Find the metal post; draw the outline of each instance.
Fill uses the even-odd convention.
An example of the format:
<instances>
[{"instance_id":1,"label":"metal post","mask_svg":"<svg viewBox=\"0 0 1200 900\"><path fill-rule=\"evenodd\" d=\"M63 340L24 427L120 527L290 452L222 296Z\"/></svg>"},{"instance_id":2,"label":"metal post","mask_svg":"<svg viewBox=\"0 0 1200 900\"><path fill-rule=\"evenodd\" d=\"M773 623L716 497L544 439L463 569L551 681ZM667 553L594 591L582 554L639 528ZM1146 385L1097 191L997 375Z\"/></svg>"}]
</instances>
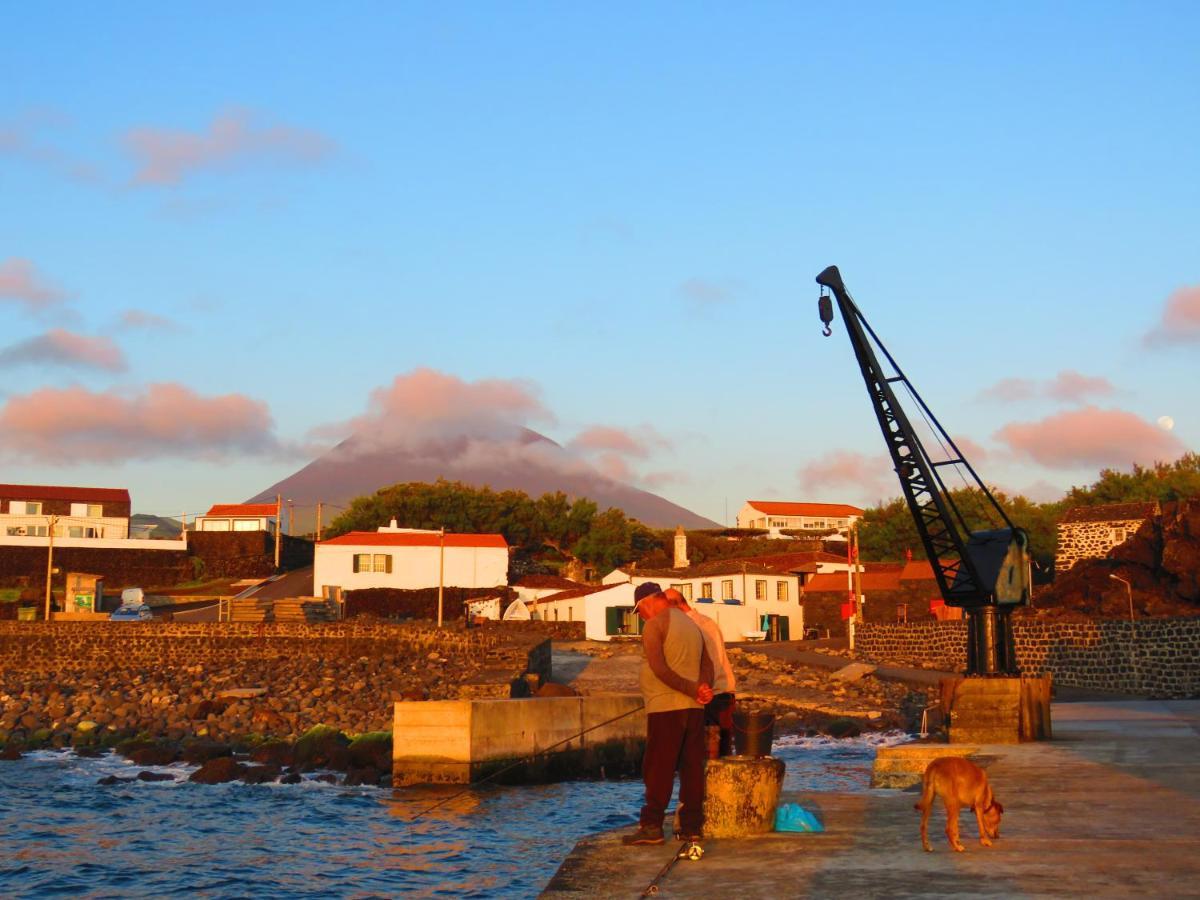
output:
<instances>
[{"instance_id":1,"label":"metal post","mask_svg":"<svg viewBox=\"0 0 1200 900\"><path fill-rule=\"evenodd\" d=\"M282 499L281 494L277 494L276 501L276 519L275 542L274 565L277 570L280 568L281 550L282 510Z\"/></svg>"},{"instance_id":2,"label":"metal post","mask_svg":"<svg viewBox=\"0 0 1200 900\"><path fill-rule=\"evenodd\" d=\"M439 528L439 573L438 596L438 617L437 625L440 629L443 624L443 607L444 585L444 549L445 527Z\"/></svg>"},{"instance_id":3,"label":"metal post","mask_svg":"<svg viewBox=\"0 0 1200 900\"><path fill-rule=\"evenodd\" d=\"M1121 577L1110 573L1109 577L1122 583L1126 587L1129 610L1130 626L1130 642L1129 647L1131 670L1131 676L1135 684L1138 685L1138 678L1135 639L1136 641L1136 629L1132 599L1131 582Z\"/></svg>"},{"instance_id":4,"label":"metal post","mask_svg":"<svg viewBox=\"0 0 1200 900\"><path fill-rule=\"evenodd\" d=\"M322 511L323 505L321 501L317 501L315 537L316 542L320 542L321 538L322 522Z\"/></svg>"}]
</instances>

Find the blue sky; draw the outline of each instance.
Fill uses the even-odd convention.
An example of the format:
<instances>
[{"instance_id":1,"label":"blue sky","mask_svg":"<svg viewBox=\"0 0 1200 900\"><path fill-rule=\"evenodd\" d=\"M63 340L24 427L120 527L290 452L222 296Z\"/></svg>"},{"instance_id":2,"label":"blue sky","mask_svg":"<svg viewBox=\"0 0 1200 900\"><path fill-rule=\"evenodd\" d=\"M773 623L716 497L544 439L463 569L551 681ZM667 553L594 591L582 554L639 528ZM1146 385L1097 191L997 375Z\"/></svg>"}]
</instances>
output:
<instances>
[{"instance_id":1,"label":"blue sky","mask_svg":"<svg viewBox=\"0 0 1200 900\"><path fill-rule=\"evenodd\" d=\"M814 274L837 263L863 311L950 432L966 439L986 480L1045 499L1111 465L1125 467L1200 447L1195 394L1200 346L1200 53L1200 9L1191 3L859 4L841 11L817 4L353 4L172 4L9 8L0 102L0 481L129 486L136 510L172 514L248 497L297 468L328 426L364 415L374 390L378 415L429 414L404 389L422 368L437 373L469 409L495 380L513 384L501 416L539 429L598 465L720 521L750 496L867 503L897 493L843 327L820 337Z\"/></svg>"}]
</instances>

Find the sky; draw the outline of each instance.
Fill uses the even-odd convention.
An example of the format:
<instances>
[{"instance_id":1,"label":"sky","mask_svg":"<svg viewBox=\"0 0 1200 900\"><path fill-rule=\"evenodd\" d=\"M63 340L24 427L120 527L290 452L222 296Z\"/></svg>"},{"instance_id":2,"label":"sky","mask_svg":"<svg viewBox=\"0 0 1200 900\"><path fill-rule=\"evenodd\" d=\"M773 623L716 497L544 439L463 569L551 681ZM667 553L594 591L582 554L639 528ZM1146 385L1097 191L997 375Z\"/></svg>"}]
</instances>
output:
<instances>
[{"instance_id":1,"label":"sky","mask_svg":"<svg viewBox=\"0 0 1200 900\"><path fill-rule=\"evenodd\" d=\"M428 428L536 428L588 463L718 521L731 521L746 498L872 503L899 493L843 326L821 336L814 276L835 263L860 308L924 399L988 483L1046 501L1110 468L1170 459L1200 447L1200 53L1200 7L1193 3L776 3L355 3L140 3L12 5L1 15L0 93L0 482L129 487L135 512L189 516L263 491L366 420Z\"/></svg>"}]
</instances>

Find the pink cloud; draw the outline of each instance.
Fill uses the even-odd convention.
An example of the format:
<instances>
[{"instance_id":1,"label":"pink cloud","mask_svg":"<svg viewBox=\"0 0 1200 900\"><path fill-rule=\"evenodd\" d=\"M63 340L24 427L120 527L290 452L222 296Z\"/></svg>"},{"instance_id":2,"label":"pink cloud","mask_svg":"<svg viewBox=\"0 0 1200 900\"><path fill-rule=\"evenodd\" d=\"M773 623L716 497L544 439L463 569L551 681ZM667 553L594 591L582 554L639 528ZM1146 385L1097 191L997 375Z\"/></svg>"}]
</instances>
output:
<instances>
[{"instance_id":1,"label":"pink cloud","mask_svg":"<svg viewBox=\"0 0 1200 900\"><path fill-rule=\"evenodd\" d=\"M31 312L40 312L66 300L66 295L46 283L38 274L30 260L13 257L0 264L0 299L13 300L23 304Z\"/></svg>"},{"instance_id":2,"label":"pink cloud","mask_svg":"<svg viewBox=\"0 0 1200 900\"><path fill-rule=\"evenodd\" d=\"M409 446L450 437L514 438L529 421L538 420L553 422L555 416L541 403L535 384L519 380L487 379L471 382L428 368L419 368L395 378L390 385L372 390L367 412L346 422L323 426L313 431L315 435L329 437L353 433L364 450L397 446Z\"/></svg>"},{"instance_id":3,"label":"pink cloud","mask_svg":"<svg viewBox=\"0 0 1200 900\"><path fill-rule=\"evenodd\" d=\"M837 450L828 453L816 460L801 467L796 475L804 491L827 497L831 489L850 489L859 497L878 499L882 497L895 495L899 490L892 477L892 467L886 456L868 456L853 451Z\"/></svg>"},{"instance_id":4,"label":"pink cloud","mask_svg":"<svg viewBox=\"0 0 1200 900\"><path fill-rule=\"evenodd\" d=\"M1176 290L1167 298L1159 323L1144 336L1144 345L1149 346L1200 343L1200 286L1190 286Z\"/></svg>"},{"instance_id":5,"label":"pink cloud","mask_svg":"<svg viewBox=\"0 0 1200 900\"><path fill-rule=\"evenodd\" d=\"M635 429L624 429L612 426L590 426L570 441L570 448L581 453L586 453L607 451L641 459L647 458L654 449L670 449L671 442L649 425L642 425Z\"/></svg>"},{"instance_id":6,"label":"pink cloud","mask_svg":"<svg viewBox=\"0 0 1200 900\"><path fill-rule=\"evenodd\" d=\"M27 114L0 126L0 153L33 163L78 181L93 182L99 180L98 172L93 165L75 159L42 139L40 133L48 126L63 124L62 117L44 110Z\"/></svg>"},{"instance_id":7,"label":"pink cloud","mask_svg":"<svg viewBox=\"0 0 1200 900\"><path fill-rule=\"evenodd\" d=\"M124 137L124 144L138 165L132 180L135 185L176 186L190 175L206 170L236 167L254 162L313 164L328 158L334 150L334 142L315 131L284 126L260 124L246 111L236 110L216 116L204 132L194 132L148 128L132 129Z\"/></svg>"},{"instance_id":8,"label":"pink cloud","mask_svg":"<svg viewBox=\"0 0 1200 900\"><path fill-rule=\"evenodd\" d=\"M59 329L54 329L43 334L0 350L0 367L24 364L48 364L121 373L128 368L122 350L108 337L90 337Z\"/></svg>"},{"instance_id":9,"label":"pink cloud","mask_svg":"<svg viewBox=\"0 0 1200 900\"><path fill-rule=\"evenodd\" d=\"M177 383L150 384L142 393L129 394L116 391L94 392L78 386L63 389L43 388L21 396L10 396L0 411L0 455L55 464L94 462L116 463L125 460L161 458L225 459L238 456L279 454L282 450L272 433L272 421L265 404L239 394L204 397Z\"/></svg>"},{"instance_id":10,"label":"pink cloud","mask_svg":"<svg viewBox=\"0 0 1200 900\"><path fill-rule=\"evenodd\" d=\"M127 309L120 315L119 326L123 328L165 332L178 330L179 326L174 321L156 314L136 309Z\"/></svg>"},{"instance_id":11,"label":"pink cloud","mask_svg":"<svg viewBox=\"0 0 1200 900\"><path fill-rule=\"evenodd\" d=\"M1187 449L1174 436L1131 413L1114 409L1105 410L1090 406L1056 414L1036 422L1008 424L994 435L1017 455L1052 469L1125 467L1133 463L1149 464L1158 461L1170 461L1180 456Z\"/></svg>"},{"instance_id":12,"label":"pink cloud","mask_svg":"<svg viewBox=\"0 0 1200 900\"><path fill-rule=\"evenodd\" d=\"M638 480L636 475L629 465L624 457L615 453L603 453L596 459L594 464L597 470L607 477L619 482L630 483Z\"/></svg>"},{"instance_id":13,"label":"pink cloud","mask_svg":"<svg viewBox=\"0 0 1200 900\"><path fill-rule=\"evenodd\" d=\"M1072 370L1063 370L1056 375L1054 379L1046 384L1045 391L1051 398L1066 402L1081 402L1090 396L1107 396L1115 393L1115 388L1108 379L1098 376L1087 376Z\"/></svg>"},{"instance_id":14,"label":"pink cloud","mask_svg":"<svg viewBox=\"0 0 1200 900\"><path fill-rule=\"evenodd\" d=\"M967 461L974 465L988 457L988 451L984 447L966 436L956 436L954 441L959 450L965 457Z\"/></svg>"},{"instance_id":15,"label":"pink cloud","mask_svg":"<svg viewBox=\"0 0 1200 900\"><path fill-rule=\"evenodd\" d=\"M1023 378L1005 378L980 392L980 398L1005 402L1014 402L1032 399L1036 393L1036 386L1032 380Z\"/></svg>"},{"instance_id":16,"label":"pink cloud","mask_svg":"<svg viewBox=\"0 0 1200 900\"><path fill-rule=\"evenodd\" d=\"M675 471L661 470L648 473L641 478L641 483L648 488L657 489L671 485L688 483L690 479L686 473Z\"/></svg>"}]
</instances>

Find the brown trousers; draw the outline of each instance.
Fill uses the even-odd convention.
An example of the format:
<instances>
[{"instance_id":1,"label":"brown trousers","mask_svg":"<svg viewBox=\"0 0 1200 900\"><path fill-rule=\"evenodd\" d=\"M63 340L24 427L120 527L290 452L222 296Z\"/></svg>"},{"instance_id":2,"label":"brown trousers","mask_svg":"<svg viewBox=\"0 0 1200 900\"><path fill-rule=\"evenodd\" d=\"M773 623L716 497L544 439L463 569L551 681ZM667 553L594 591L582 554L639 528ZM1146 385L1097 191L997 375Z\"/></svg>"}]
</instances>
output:
<instances>
[{"instance_id":1,"label":"brown trousers","mask_svg":"<svg viewBox=\"0 0 1200 900\"><path fill-rule=\"evenodd\" d=\"M643 761L643 777L645 785L645 805L641 808L640 825L662 827L667 805L670 801L676 770L680 775L679 801L680 805L680 826L684 834L700 835L703 823L703 804L705 771L704 710L698 708L647 714L647 745Z\"/></svg>"}]
</instances>

